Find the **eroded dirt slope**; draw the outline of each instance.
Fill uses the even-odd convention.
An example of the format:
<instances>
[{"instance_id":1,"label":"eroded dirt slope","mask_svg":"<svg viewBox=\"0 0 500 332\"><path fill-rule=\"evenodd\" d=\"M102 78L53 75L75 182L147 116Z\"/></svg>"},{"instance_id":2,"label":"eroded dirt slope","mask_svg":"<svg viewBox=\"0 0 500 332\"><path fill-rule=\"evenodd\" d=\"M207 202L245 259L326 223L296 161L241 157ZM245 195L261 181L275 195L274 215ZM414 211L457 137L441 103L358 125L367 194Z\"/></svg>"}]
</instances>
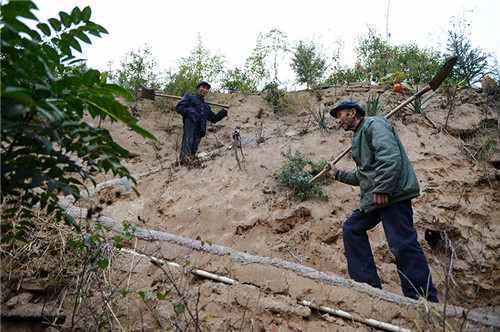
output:
<instances>
[{"instance_id":1,"label":"eroded dirt slope","mask_svg":"<svg viewBox=\"0 0 500 332\"><path fill-rule=\"evenodd\" d=\"M349 279L342 241L342 223L358 205L359 189L326 178L320 181L330 199L310 198L302 203L289 189L276 187L273 173L281 168L285 161L282 152L299 151L305 156L316 161L333 158L350 145L351 133L340 131L332 121L327 132L319 130L305 107L331 106L345 100L355 100L364 105L370 93L379 93L385 102L382 111L388 112L409 97L376 86L356 85L324 89L314 94L303 91L290 94L299 111L275 114L266 108L261 95L213 95L211 100L230 104L229 117L210 127L200 146L201 162L190 167L176 165L182 130L182 121L166 102L141 101L137 106L140 124L158 138L158 143L144 140L122 126L105 122L100 125L111 130L116 141L131 151L133 158L124 162L132 174L158 171L138 179L139 197L119 186L103 189L92 198L94 202L113 200L113 204L104 206L101 215L120 222L133 222L140 227L192 239L200 238L245 254L273 258L306 266L327 275ZM498 316L500 255L498 246L500 234L500 185L498 171L492 164L475 161L479 155L463 139L476 135L485 118L484 91L470 89L460 91L453 110L448 117L450 100L444 95L435 95L424 115L405 110L391 119L399 134L420 181L422 196L414 200L415 226L431 267L432 277L442 300L448 287L449 303L465 308L474 300L476 311ZM201 267L209 272L234 278L238 283L229 290L221 284L199 279L194 280L205 292L202 299L212 304L203 312L217 316L211 322L210 329L240 329L245 312L248 320L257 311L253 321L258 330L279 331L297 330L354 331L371 330L363 324L348 322L340 318L321 314L296 303L297 299L311 299L320 304L350 311L362 316L375 318L411 329L415 328L407 308L352 289L324 284L273 266L232 262L230 257L205 254L172 244L137 241L134 246L144 253L178 262L187 256L192 265ZM369 235L384 290L401 295L399 276L380 224ZM135 272L137 286L155 291L162 272L144 258ZM260 144L243 147L244 161L240 154L241 170L231 149L223 149L232 145L232 134L237 127L243 137L264 140ZM349 154L338 163L341 168L355 169ZM172 316L171 308L155 306L159 315ZM447 281L449 258L451 249L453 253L452 278ZM125 265L131 258L122 252L116 260ZM150 324L158 324L158 318L149 313ZM100 177L99 182L111 180L112 176ZM448 131L441 129L448 118ZM122 317L132 324L129 314ZM498 160L500 156L491 155L489 159ZM137 304L127 310L139 310ZM498 115L490 111L489 118Z\"/></svg>"}]
</instances>

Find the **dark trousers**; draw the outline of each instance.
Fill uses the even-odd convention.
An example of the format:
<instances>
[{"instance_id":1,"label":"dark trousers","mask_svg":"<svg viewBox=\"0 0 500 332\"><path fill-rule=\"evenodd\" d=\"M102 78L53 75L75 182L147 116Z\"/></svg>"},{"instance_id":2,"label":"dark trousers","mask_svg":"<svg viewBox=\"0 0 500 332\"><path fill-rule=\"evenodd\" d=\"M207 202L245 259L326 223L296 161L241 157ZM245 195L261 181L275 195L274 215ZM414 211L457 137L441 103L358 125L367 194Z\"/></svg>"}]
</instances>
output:
<instances>
[{"instance_id":1,"label":"dark trousers","mask_svg":"<svg viewBox=\"0 0 500 332\"><path fill-rule=\"evenodd\" d=\"M180 153L180 159L181 161L191 156L192 155L196 154L197 151L202 138L202 134L199 123L194 123L189 119L184 120L183 132L183 136Z\"/></svg>"},{"instance_id":2,"label":"dark trousers","mask_svg":"<svg viewBox=\"0 0 500 332\"><path fill-rule=\"evenodd\" d=\"M413 226L413 215L411 200L406 200L366 213L362 212L358 209L346 220L343 226L343 239L348 265L348 271L351 278L356 281L366 283L374 287L381 288L381 284L367 235L367 230L374 228L381 220L389 247L396 259L396 263L401 282L403 294L408 297L415 299L420 295L432 302L438 302L436 289L432 282L431 276L427 261L422 248L417 239L417 233Z\"/></svg>"}]
</instances>

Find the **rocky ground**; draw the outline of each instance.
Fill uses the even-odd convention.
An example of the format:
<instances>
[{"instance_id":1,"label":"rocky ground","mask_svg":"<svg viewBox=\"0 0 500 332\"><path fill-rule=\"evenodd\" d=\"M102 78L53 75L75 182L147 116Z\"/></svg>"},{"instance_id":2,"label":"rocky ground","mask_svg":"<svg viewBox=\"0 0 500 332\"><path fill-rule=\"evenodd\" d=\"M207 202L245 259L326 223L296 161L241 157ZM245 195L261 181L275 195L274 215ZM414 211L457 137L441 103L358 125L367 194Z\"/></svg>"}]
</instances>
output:
<instances>
[{"instance_id":1,"label":"rocky ground","mask_svg":"<svg viewBox=\"0 0 500 332\"><path fill-rule=\"evenodd\" d=\"M294 104L293 111L271 112L260 95L210 95L212 101L231 105L229 117L210 127L200 146L198 160L188 167L176 164L182 133L182 120L172 111L173 103L168 100L141 100L133 111L140 119L139 124L157 136L158 142L147 141L117 123L88 121L110 130L116 141L131 152L131 159L122 161L132 174L138 175L137 186L140 196L113 183L111 174L99 177L98 183L106 183L90 198L94 205L102 208L99 221L119 231L122 224L133 223L138 227L135 238L127 242L126 250L109 249L111 264L103 284L131 291L127 296L108 298L112 314L108 319L114 329L155 331L174 326L194 330L189 314L198 315L201 329L226 331L239 330L274 331L373 331L370 319L411 330L441 330L443 305L449 315L449 330L465 329L486 331L499 329L500 254L498 245L500 234L500 183L498 142L498 101L481 89L464 89L459 91L450 113L451 95L440 89L422 115L405 109L391 119L399 134L420 181L421 196L414 200L414 219L420 242L428 259L441 302L436 306L402 297L398 274L381 225L370 231L369 236L383 286L383 292L349 280L342 240L342 223L357 206L360 189L325 178L319 182L330 199L311 197L303 202L287 188L277 187L274 172L281 169L286 161L282 153L299 151L306 157L315 161L333 158L349 146L352 134L342 131L332 120L327 130L320 130L306 108L329 107L347 99L364 104L370 94L379 94L384 102L382 112L389 112L412 94L396 93L386 87L358 84L324 88L315 93L302 91L287 94ZM2 267L2 327L14 330L37 326L22 318L45 303L46 317L62 297L61 291L48 301L47 286L40 281L50 264L31 269L23 275L13 268L26 265L11 262L4 253ZM238 128L246 144L235 159L233 131ZM97 293L81 304L80 314L96 303L102 304ZM173 294L178 292L189 299L190 306L181 311ZM341 168L354 169L355 165L348 154L338 164ZM64 294L63 308L71 308L71 294ZM90 319L78 321L82 330L95 323ZM70 310L60 320L65 327L70 326ZM205 272L230 279L217 280L205 277ZM335 309L350 314L347 318ZM150 255L163 262L152 261Z\"/></svg>"}]
</instances>

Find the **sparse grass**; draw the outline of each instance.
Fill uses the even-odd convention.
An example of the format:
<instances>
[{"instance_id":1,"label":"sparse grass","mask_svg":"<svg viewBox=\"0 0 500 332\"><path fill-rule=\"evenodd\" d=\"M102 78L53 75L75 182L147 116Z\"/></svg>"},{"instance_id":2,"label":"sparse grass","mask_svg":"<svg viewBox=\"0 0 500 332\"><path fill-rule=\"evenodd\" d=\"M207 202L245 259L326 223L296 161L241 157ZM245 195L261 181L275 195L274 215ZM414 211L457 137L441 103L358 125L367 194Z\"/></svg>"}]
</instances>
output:
<instances>
[{"instance_id":1,"label":"sparse grass","mask_svg":"<svg viewBox=\"0 0 500 332\"><path fill-rule=\"evenodd\" d=\"M478 166L482 166L486 167L491 163L500 160L500 129L493 119L490 121L482 121L478 128L474 129L476 133L466 138L465 142L462 143L462 146L468 156L474 160Z\"/></svg>"},{"instance_id":2,"label":"sparse grass","mask_svg":"<svg viewBox=\"0 0 500 332\"><path fill-rule=\"evenodd\" d=\"M365 105L364 104L367 114L370 116L377 116L380 111L384 102L380 100L380 95L376 93L373 93L368 96L368 99Z\"/></svg>"},{"instance_id":3,"label":"sparse grass","mask_svg":"<svg viewBox=\"0 0 500 332\"><path fill-rule=\"evenodd\" d=\"M429 107L429 103L432 99L436 97L436 94L434 94L428 97L429 98L424 99L421 97L416 98L416 99L407 106L411 111L417 114L421 114L423 111Z\"/></svg>"},{"instance_id":4,"label":"sparse grass","mask_svg":"<svg viewBox=\"0 0 500 332\"><path fill-rule=\"evenodd\" d=\"M315 107L308 106L306 109L308 112L313 118L315 122L322 131L326 131L329 124L334 118L330 116L327 107L323 105L318 105Z\"/></svg>"}]
</instances>

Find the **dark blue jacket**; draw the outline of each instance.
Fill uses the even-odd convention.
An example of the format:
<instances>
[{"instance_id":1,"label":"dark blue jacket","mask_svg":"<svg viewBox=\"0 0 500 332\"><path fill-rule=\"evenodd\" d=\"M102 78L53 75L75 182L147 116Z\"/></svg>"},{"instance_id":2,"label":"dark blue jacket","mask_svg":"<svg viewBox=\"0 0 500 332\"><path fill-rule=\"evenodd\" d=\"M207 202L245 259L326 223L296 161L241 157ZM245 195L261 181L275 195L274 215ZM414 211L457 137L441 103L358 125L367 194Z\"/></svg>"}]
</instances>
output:
<instances>
[{"instance_id":1,"label":"dark blue jacket","mask_svg":"<svg viewBox=\"0 0 500 332\"><path fill-rule=\"evenodd\" d=\"M208 120L213 123L215 123L227 116L227 110L223 108L216 114L212 112L210 107L204 100L200 95L196 95L186 94L180 102L176 106L176 110L183 118L183 122L190 121L194 124L199 125L202 138L206 133L206 121Z\"/></svg>"}]
</instances>

